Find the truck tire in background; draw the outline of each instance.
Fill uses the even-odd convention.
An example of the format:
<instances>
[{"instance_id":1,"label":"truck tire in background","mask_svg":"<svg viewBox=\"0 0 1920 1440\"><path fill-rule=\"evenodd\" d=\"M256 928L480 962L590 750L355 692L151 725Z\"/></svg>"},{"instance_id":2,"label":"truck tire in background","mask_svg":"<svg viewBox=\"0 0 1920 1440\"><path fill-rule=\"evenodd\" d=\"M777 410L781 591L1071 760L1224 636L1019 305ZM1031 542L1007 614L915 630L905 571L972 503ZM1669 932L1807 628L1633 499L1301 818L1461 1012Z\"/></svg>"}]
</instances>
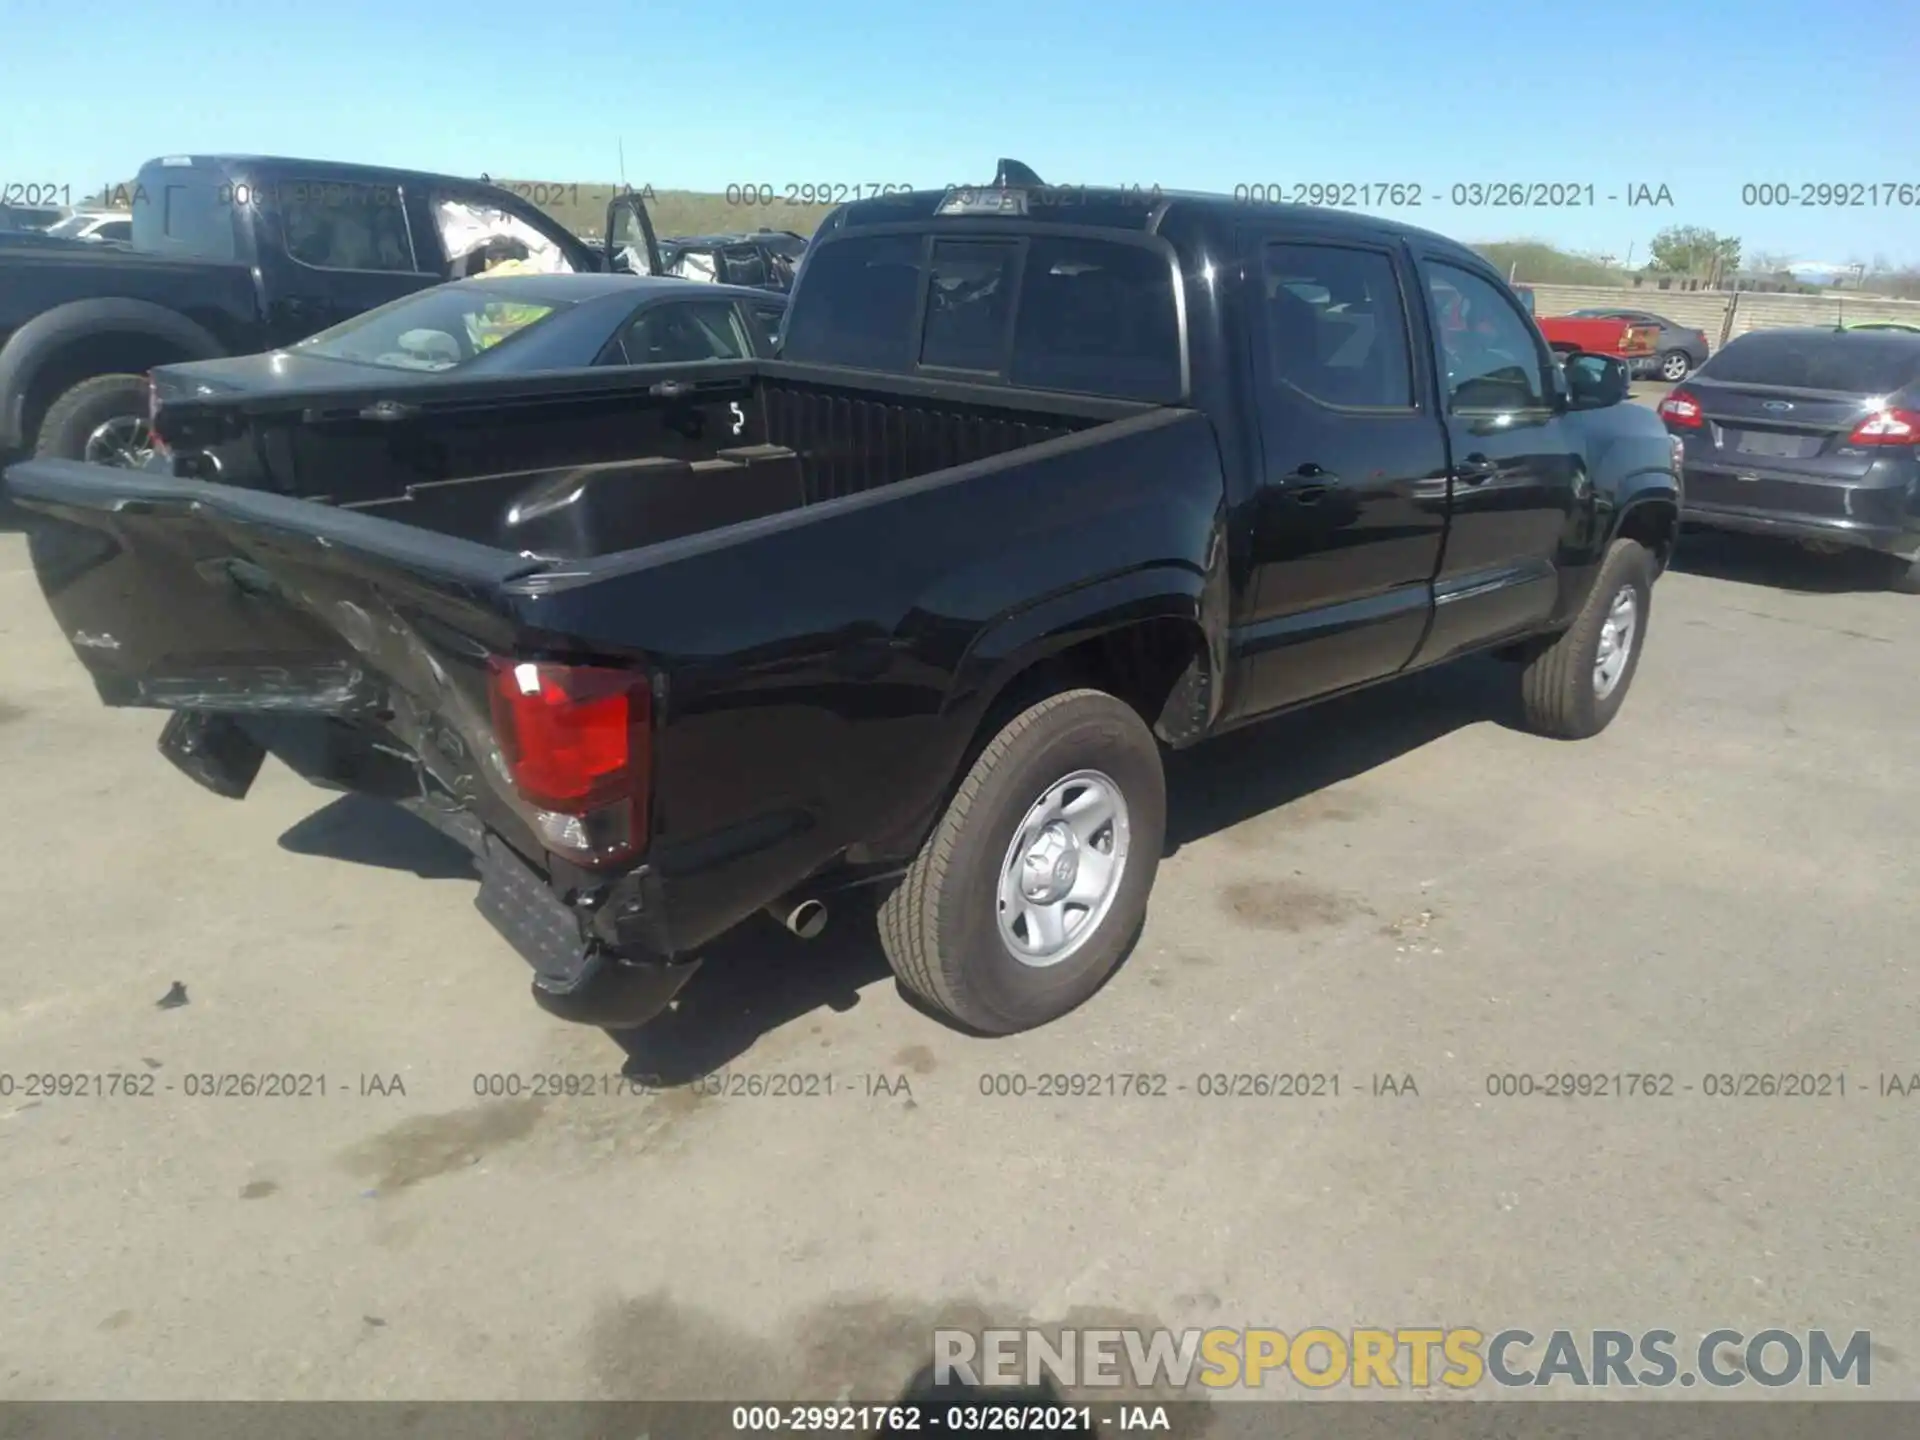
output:
<instances>
[{"instance_id":1,"label":"truck tire in background","mask_svg":"<svg viewBox=\"0 0 1920 1440\"><path fill-rule=\"evenodd\" d=\"M88 378L59 395L50 405L39 427L35 451L36 457L88 460L104 464L136 464L136 454L150 448L147 436L148 395L146 377L136 374L108 374Z\"/></svg>"},{"instance_id":2,"label":"truck tire in background","mask_svg":"<svg viewBox=\"0 0 1920 1440\"><path fill-rule=\"evenodd\" d=\"M1124 956L1141 928L1162 849L1166 817L1165 781L1156 739L1137 711L1102 690L1073 689L1047 697L1013 717L981 751L905 877L879 909L882 946L900 984L923 1004L980 1034L1009 1034L1043 1024L1071 1011L1096 991Z\"/></svg>"},{"instance_id":3,"label":"truck tire in background","mask_svg":"<svg viewBox=\"0 0 1920 1440\"><path fill-rule=\"evenodd\" d=\"M1566 739L1590 738L1606 728L1618 712L1637 670L1649 618L1654 566L1652 554L1636 540L1618 539L1608 548L1585 604L1567 630L1529 660L1522 676L1522 697L1527 727L1540 735Z\"/></svg>"}]
</instances>

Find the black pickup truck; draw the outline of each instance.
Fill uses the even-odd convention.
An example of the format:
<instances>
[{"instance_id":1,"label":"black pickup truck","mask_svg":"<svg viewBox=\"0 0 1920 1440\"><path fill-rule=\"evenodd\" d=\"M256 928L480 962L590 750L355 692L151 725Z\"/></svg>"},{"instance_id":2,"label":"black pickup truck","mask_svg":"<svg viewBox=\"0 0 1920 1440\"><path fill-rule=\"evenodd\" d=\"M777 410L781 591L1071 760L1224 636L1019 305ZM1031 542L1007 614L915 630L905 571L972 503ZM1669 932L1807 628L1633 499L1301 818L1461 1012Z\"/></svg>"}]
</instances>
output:
<instances>
[{"instance_id":1,"label":"black pickup truck","mask_svg":"<svg viewBox=\"0 0 1920 1440\"><path fill-rule=\"evenodd\" d=\"M462 838L478 859L480 907L535 968L535 994L558 1014L612 1026L640 1023L667 1004L709 942L765 908L810 935L842 886L877 885L883 946L906 989L971 1030L1005 1034L1061 1016L1100 986L1142 927L1166 827L1161 749L1478 650L1515 659L1529 724L1550 737L1591 737L1613 719L1632 680L1678 515L1674 445L1613 358L1555 358L1497 273L1460 244L1380 219L1203 197L1000 185L863 200L832 212L804 258L779 359L245 397L187 396L158 408L175 475L38 460L8 470L46 597L107 705L170 708L162 752L215 793L243 797L268 752L319 784L387 796ZM222 484L183 477L220 450Z\"/></svg>"},{"instance_id":2,"label":"black pickup truck","mask_svg":"<svg viewBox=\"0 0 1920 1440\"><path fill-rule=\"evenodd\" d=\"M596 252L524 199L496 186L421 172L277 157L185 156L151 160L111 199L133 217L128 247L70 245L0 247L0 455L23 452L128 465L144 459L145 374L157 365L276 349L418 289L465 276L463 262L486 237L499 237L545 253L555 271L631 270L633 256L647 261L646 274L661 271L645 206L627 196L610 207L606 244Z\"/></svg>"}]
</instances>

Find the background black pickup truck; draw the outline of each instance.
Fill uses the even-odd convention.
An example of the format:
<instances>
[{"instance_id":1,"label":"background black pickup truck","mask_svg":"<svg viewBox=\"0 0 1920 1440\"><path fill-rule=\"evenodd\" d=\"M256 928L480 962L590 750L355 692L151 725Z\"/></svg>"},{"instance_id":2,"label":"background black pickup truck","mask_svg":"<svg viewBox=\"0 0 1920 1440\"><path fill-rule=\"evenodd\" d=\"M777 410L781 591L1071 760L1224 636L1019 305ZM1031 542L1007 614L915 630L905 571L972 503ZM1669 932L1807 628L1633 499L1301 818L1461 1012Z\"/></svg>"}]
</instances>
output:
<instances>
[{"instance_id":1,"label":"background black pickup truck","mask_svg":"<svg viewBox=\"0 0 1920 1440\"><path fill-rule=\"evenodd\" d=\"M34 515L33 558L52 608L108 704L173 708L162 750L215 792L243 796L269 750L308 778L404 802L465 841L480 859L480 906L536 969L535 993L559 1013L607 1024L637 1024L666 1004L705 944L766 906L808 934L836 887L877 884L883 944L904 987L969 1028L1007 1032L1060 1016L1100 986L1142 926L1166 826L1161 751L1312 700L1487 648L1519 660L1528 722L1548 736L1588 737L1610 723L1630 684L1678 514L1674 447L1651 411L1627 403L1621 362L1580 356L1561 366L1494 270L1447 239L1367 217L1192 198L1007 186L854 203L829 215L797 278L781 360L349 391L163 403L157 422L186 472L210 446L255 457L220 484L53 461L14 466L7 488Z\"/></svg>"},{"instance_id":2,"label":"background black pickup truck","mask_svg":"<svg viewBox=\"0 0 1920 1440\"><path fill-rule=\"evenodd\" d=\"M646 274L661 270L647 214L637 198L625 197L609 210L606 245L596 252L528 203L503 189L469 180L411 171L282 158L197 156L150 160L127 193L112 197L134 217L130 247L14 246L0 248L0 456L20 451L127 464L143 447L147 402L143 376L155 365L244 354L284 346L409 292L464 275L439 218L446 201L481 211L554 250L572 271L608 270L616 253L650 259Z\"/></svg>"}]
</instances>

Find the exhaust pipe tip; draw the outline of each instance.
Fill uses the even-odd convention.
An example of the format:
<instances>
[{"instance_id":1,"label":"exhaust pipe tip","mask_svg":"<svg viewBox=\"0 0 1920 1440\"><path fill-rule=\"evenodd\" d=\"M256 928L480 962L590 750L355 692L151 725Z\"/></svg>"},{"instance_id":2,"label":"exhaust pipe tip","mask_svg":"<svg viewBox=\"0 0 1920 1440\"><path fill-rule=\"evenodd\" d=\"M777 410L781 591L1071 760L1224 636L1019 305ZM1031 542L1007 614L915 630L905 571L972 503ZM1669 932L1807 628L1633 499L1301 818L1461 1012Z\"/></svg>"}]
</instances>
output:
<instances>
[{"instance_id":1,"label":"exhaust pipe tip","mask_svg":"<svg viewBox=\"0 0 1920 1440\"><path fill-rule=\"evenodd\" d=\"M782 924L791 932L800 938L810 940L818 937L825 929L828 919L828 910L826 905L818 899L809 898L801 901L780 917Z\"/></svg>"}]
</instances>

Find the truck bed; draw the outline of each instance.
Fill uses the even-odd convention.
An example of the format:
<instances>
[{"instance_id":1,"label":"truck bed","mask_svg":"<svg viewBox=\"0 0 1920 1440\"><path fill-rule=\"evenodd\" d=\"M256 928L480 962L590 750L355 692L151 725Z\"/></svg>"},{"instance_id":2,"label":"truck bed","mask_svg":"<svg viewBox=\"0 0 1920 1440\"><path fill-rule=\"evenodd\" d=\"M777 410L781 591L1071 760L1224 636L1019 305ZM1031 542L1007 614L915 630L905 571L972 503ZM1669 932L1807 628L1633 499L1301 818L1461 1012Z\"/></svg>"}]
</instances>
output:
<instances>
[{"instance_id":1,"label":"truck bed","mask_svg":"<svg viewBox=\"0 0 1920 1440\"><path fill-rule=\"evenodd\" d=\"M575 561L631 550L854 495L1070 436L1152 407L1067 396L1036 398L981 386L891 379L763 361L668 372L579 372L556 391L552 375L531 400L523 377L435 389L434 398L415 404L412 389L279 395L266 405L252 399L164 402L158 419L186 474L194 472L199 454L215 455L220 482L312 500L523 555Z\"/></svg>"}]
</instances>

